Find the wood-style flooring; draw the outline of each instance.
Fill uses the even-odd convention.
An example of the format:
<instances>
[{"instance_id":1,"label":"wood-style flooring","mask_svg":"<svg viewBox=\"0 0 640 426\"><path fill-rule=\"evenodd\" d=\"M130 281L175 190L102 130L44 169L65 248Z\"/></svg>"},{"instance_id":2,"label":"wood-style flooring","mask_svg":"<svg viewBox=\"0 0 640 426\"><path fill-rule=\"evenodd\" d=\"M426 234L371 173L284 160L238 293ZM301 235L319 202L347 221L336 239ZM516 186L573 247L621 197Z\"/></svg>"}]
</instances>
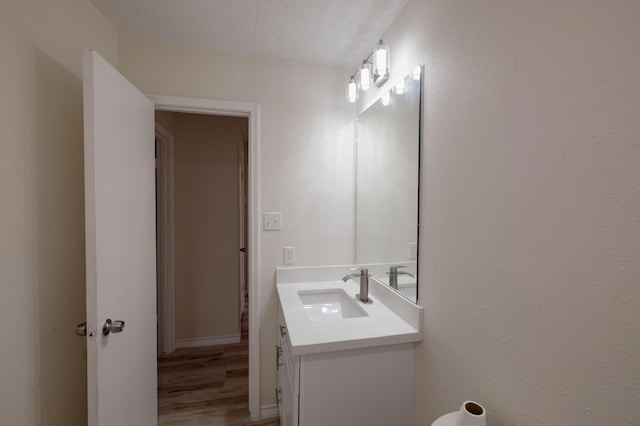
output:
<instances>
[{"instance_id":1,"label":"wood-style flooring","mask_svg":"<svg viewBox=\"0 0 640 426\"><path fill-rule=\"evenodd\" d=\"M180 349L171 354L158 356L158 425L188 426L203 425L245 426L249 425L272 426L280 426L279 418L268 419L255 422L250 419L248 408L248 320L243 317L240 343L225 345L196 348Z\"/></svg>"}]
</instances>

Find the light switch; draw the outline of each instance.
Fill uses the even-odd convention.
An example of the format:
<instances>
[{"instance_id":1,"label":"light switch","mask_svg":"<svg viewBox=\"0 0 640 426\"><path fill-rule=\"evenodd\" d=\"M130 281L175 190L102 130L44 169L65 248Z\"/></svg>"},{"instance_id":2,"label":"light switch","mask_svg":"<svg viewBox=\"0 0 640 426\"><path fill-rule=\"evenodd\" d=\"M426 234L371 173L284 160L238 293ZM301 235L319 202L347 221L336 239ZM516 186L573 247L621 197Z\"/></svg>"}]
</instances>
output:
<instances>
[{"instance_id":1,"label":"light switch","mask_svg":"<svg viewBox=\"0 0 640 426\"><path fill-rule=\"evenodd\" d=\"M263 212L263 228L265 231L274 230L282 230L282 220L280 212Z\"/></svg>"}]
</instances>

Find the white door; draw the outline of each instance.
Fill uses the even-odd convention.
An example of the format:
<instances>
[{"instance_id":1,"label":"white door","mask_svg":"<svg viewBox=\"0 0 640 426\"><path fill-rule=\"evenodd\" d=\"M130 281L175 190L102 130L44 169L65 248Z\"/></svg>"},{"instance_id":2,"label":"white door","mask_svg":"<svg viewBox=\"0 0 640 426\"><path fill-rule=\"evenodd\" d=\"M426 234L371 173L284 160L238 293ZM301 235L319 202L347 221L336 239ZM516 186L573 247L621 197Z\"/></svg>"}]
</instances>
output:
<instances>
[{"instance_id":1,"label":"white door","mask_svg":"<svg viewBox=\"0 0 640 426\"><path fill-rule=\"evenodd\" d=\"M94 51L87 50L84 54L85 191L87 328L88 366L88 410L89 426L151 426L157 424L156 321L155 188L154 153L154 105L140 92ZM107 319L124 322L123 331L103 335L103 326Z\"/></svg>"}]
</instances>

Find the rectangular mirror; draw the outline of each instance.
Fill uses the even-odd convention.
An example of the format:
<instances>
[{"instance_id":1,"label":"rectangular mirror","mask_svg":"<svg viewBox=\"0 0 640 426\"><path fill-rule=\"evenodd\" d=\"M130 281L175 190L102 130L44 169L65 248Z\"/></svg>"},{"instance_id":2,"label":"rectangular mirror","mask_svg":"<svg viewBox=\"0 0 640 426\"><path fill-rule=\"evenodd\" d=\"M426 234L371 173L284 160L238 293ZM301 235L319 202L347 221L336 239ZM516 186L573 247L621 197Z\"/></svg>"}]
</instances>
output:
<instances>
[{"instance_id":1,"label":"rectangular mirror","mask_svg":"<svg viewBox=\"0 0 640 426\"><path fill-rule=\"evenodd\" d=\"M421 131L422 67L418 66L391 90L367 109L357 118L356 155L356 260L358 267L367 268L374 278L392 287L416 304L418 298L417 283L419 166Z\"/></svg>"}]
</instances>

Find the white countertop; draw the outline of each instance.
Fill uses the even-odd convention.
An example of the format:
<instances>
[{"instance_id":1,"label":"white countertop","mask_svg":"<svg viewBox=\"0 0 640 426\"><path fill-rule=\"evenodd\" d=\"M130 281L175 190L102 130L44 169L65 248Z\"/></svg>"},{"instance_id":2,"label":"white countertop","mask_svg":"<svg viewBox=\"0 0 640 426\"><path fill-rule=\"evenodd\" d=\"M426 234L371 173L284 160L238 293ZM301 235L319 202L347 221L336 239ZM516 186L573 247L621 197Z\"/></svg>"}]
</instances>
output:
<instances>
[{"instance_id":1,"label":"white countertop","mask_svg":"<svg viewBox=\"0 0 640 426\"><path fill-rule=\"evenodd\" d=\"M312 321L305 312L298 291L320 290L333 288L344 289L349 296L354 298L359 291L359 284L352 279L347 282L337 279L326 281L287 282L277 284L277 290L293 355L298 355L343 350L420 341L422 337L420 328L422 312L422 307L412 305L416 312L406 315L407 307L399 306L406 303L402 300L397 300L393 298L404 299L399 295L391 293L381 284L370 279L369 299L373 300L373 304L356 303L369 314L364 317ZM385 304L382 299L392 303Z\"/></svg>"}]
</instances>

